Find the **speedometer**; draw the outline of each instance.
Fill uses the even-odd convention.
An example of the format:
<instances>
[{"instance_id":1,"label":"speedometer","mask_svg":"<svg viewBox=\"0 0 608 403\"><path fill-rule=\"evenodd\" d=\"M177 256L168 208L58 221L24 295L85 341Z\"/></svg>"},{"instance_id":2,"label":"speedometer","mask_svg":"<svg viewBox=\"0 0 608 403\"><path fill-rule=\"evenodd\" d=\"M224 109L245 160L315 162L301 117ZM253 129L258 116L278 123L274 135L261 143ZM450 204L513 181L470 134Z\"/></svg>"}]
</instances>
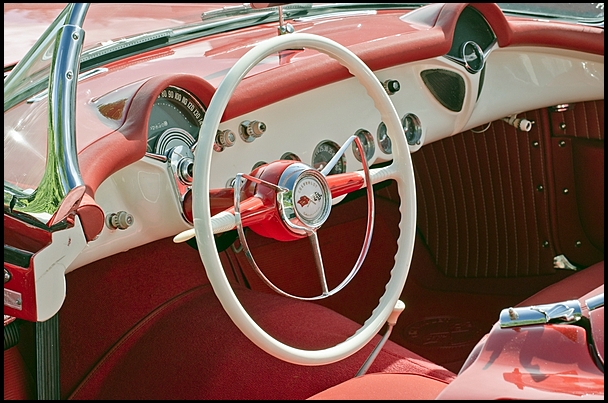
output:
<instances>
[{"instance_id":1,"label":"speedometer","mask_svg":"<svg viewBox=\"0 0 608 403\"><path fill-rule=\"evenodd\" d=\"M160 93L153 105L148 124L148 131L147 152L164 155L173 147L180 144L186 144L189 148L196 142L198 135L205 113L205 111L200 101L193 95L187 91L181 88L173 86L169 86Z\"/></svg>"},{"instance_id":2,"label":"speedometer","mask_svg":"<svg viewBox=\"0 0 608 403\"><path fill-rule=\"evenodd\" d=\"M323 169L336 154L340 147L334 142L327 140L318 144L315 148L312 155L312 166L319 171ZM329 173L330 174L346 173L346 158L344 153Z\"/></svg>"}]
</instances>

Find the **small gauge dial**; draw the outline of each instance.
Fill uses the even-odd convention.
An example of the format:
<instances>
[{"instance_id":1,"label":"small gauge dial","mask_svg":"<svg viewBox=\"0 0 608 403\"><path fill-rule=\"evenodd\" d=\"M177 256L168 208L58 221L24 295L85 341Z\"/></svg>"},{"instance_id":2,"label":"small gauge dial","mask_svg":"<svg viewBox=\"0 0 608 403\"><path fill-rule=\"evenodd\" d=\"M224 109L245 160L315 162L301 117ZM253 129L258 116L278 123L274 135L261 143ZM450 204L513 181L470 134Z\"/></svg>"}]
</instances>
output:
<instances>
[{"instance_id":1,"label":"small gauge dial","mask_svg":"<svg viewBox=\"0 0 608 403\"><path fill-rule=\"evenodd\" d=\"M392 145L391 140L388 135L386 126L384 122L381 122L377 130L377 138L379 147L382 152L386 154L392 154Z\"/></svg>"},{"instance_id":2,"label":"small gauge dial","mask_svg":"<svg viewBox=\"0 0 608 403\"><path fill-rule=\"evenodd\" d=\"M364 152L366 156L366 161L370 161L373 157L375 152L375 146L373 136L370 132L364 129L359 129L355 134L359 139L363 147ZM361 163L361 157L357 145L353 141L352 147L353 153L356 159Z\"/></svg>"},{"instance_id":3,"label":"small gauge dial","mask_svg":"<svg viewBox=\"0 0 608 403\"><path fill-rule=\"evenodd\" d=\"M319 171L323 169L337 153L340 147L334 142L326 140L318 144L313 151L312 162L313 167ZM328 174L337 174L346 172L346 156L343 154L335 165Z\"/></svg>"},{"instance_id":4,"label":"small gauge dial","mask_svg":"<svg viewBox=\"0 0 608 403\"><path fill-rule=\"evenodd\" d=\"M300 157L295 154L291 152L287 152L283 154L280 159L282 160L301 161Z\"/></svg>"},{"instance_id":5,"label":"small gauge dial","mask_svg":"<svg viewBox=\"0 0 608 403\"><path fill-rule=\"evenodd\" d=\"M265 161L259 161L257 162L253 165L252 170L253 171L257 168L263 165L267 164L267 162Z\"/></svg>"},{"instance_id":6,"label":"small gauge dial","mask_svg":"<svg viewBox=\"0 0 608 403\"><path fill-rule=\"evenodd\" d=\"M409 113L402 118L401 122L409 145L418 145L422 136L422 130L420 120L415 114Z\"/></svg>"}]
</instances>

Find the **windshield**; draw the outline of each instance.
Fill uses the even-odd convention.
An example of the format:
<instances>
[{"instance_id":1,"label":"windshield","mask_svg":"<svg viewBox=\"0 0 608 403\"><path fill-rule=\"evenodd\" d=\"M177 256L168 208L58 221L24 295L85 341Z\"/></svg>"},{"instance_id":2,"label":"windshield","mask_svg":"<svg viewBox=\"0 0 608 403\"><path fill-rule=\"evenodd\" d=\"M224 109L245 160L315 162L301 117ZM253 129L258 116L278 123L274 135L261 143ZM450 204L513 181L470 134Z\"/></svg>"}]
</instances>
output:
<instances>
[{"instance_id":1,"label":"windshield","mask_svg":"<svg viewBox=\"0 0 608 403\"><path fill-rule=\"evenodd\" d=\"M84 46L85 50L104 43L111 39L115 40L151 31L176 28L203 22L203 15L206 15L205 23L216 22L220 19L226 19L257 11L239 3L160 3L148 4L142 7L142 3L121 3L119 7L110 3L91 4L84 25L86 36ZM67 3L4 3L4 66L10 66L22 59L35 42L65 7ZM496 3L507 13L562 19L599 25L603 25L604 13L604 3ZM375 8L386 7L413 8L427 3L361 4L294 3L284 7L297 6L301 8L307 7L311 12L327 6L344 8L353 7L363 8L368 7Z\"/></svg>"},{"instance_id":2,"label":"windshield","mask_svg":"<svg viewBox=\"0 0 608 403\"><path fill-rule=\"evenodd\" d=\"M66 23L71 7L66 7L58 16L53 23L47 29L11 73L4 81L4 112L19 101L15 99L20 94L30 94L38 92L48 85L48 78L55 45L55 39L60 28Z\"/></svg>"},{"instance_id":3,"label":"windshield","mask_svg":"<svg viewBox=\"0 0 608 403\"><path fill-rule=\"evenodd\" d=\"M584 23L603 26L604 16L604 3L586 3L497 3L505 13L536 16L540 18L556 19L574 22Z\"/></svg>"}]
</instances>

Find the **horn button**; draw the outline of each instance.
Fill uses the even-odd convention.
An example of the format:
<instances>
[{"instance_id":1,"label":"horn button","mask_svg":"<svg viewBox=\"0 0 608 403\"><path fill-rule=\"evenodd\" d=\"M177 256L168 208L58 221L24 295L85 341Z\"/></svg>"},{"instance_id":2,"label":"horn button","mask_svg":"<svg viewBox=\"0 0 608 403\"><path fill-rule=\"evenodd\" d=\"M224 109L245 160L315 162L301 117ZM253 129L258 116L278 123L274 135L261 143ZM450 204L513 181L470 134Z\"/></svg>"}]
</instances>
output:
<instances>
[{"instance_id":1,"label":"horn button","mask_svg":"<svg viewBox=\"0 0 608 403\"><path fill-rule=\"evenodd\" d=\"M320 172L305 165L296 163L289 166L284 172L278 185L288 190L277 194L278 206L284 222L291 231L297 234L304 235L319 228L327 219L331 210L331 193L325 177Z\"/></svg>"},{"instance_id":2,"label":"horn button","mask_svg":"<svg viewBox=\"0 0 608 403\"><path fill-rule=\"evenodd\" d=\"M320 228L327 219L331 211L332 200L331 191L325 177L318 171L300 162L288 161L277 161L264 167L254 175L266 182L276 183L278 188L271 190L268 186L258 185L256 194L266 200L276 196L276 202L278 217L274 220L269 220L262 224L252 225L251 229L263 236L268 236L280 240L298 239L306 236ZM270 195L271 191L274 195Z\"/></svg>"}]
</instances>

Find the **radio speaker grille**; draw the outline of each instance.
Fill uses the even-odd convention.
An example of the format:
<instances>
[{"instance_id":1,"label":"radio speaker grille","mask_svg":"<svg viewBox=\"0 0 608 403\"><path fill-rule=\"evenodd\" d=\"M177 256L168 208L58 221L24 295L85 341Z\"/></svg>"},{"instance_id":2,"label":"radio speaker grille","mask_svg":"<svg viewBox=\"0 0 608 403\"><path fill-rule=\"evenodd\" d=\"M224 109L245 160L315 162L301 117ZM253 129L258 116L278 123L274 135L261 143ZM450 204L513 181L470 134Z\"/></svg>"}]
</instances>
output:
<instances>
[{"instance_id":1,"label":"radio speaker grille","mask_svg":"<svg viewBox=\"0 0 608 403\"><path fill-rule=\"evenodd\" d=\"M465 94L465 84L463 78L458 74L449 70L439 69L429 69L421 72L422 79L426 86L437 100L446 108L457 113L462 110Z\"/></svg>"}]
</instances>

